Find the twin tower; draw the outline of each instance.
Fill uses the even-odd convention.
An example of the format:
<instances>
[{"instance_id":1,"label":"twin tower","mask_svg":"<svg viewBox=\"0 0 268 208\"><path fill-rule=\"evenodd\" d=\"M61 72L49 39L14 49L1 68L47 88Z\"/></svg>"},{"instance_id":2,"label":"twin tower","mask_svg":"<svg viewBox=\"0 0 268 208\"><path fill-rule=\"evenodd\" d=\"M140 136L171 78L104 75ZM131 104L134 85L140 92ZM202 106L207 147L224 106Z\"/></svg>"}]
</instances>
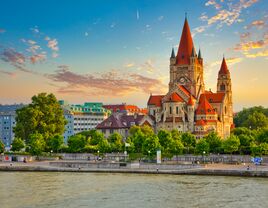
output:
<instances>
[{"instance_id":1,"label":"twin tower","mask_svg":"<svg viewBox=\"0 0 268 208\"><path fill-rule=\"evenodd\" d=\"M176 55L173 48L170 59L170 75L169 90L166 95L151 95L148 101L148 106L149 114L154 120L155 128L156 132L160 129L167 129L169 130L176 129L182 132L190 131L198 138L202 137L212 131L216 132L223 138L230 136L230 130L233 125L233 113L232 94L231 77L224 57L218 74L217 89L215 93L210 90L209 91L205 90L203 60L200 49L197 55L193 42L188 22L186 18L185 20L177 53Z\"/></svg>"}]
</instances>

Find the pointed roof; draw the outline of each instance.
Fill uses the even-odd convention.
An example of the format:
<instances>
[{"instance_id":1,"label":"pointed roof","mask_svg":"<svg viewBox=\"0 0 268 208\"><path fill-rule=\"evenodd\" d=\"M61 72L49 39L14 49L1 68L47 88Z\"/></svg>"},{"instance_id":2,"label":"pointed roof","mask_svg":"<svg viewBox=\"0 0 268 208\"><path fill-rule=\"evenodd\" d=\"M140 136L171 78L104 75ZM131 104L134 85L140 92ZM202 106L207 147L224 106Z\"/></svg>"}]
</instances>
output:
<instances>
[{"instance_id":1,"label":"pointed roof","mask_svg":"<svg viewBox=\"0 0 268 208\"><path fill-rule=\"evenodd\" d=\"M196 56L196 54L194 46L193 45L192 50L191 56L194 57Z\"/></svg>"},{"instance_id":2,"label":"pointed roof","mask_svg":"<svg viewBox=\"0 0 268 208\"><path fill-rule=\"evenodd\" d=\"M196 113L198 115L210 114L212 115L216 114L215 110L213 108L206 98L206 95L204 94L203 93L200 97L199 104L197 108Z\"/></svg>"},{"instance_id":3,"label":"pointed roof","mask_svg":"<svg viewBox=\"0 0 268 208\"><path fill-rule=\"evenodd\" d=\"M171 102L169 101L174 102L184 102L184 100L175 92L173 92L170 96L168 101Z\"/></svg>"},{"instance_id":4,"label":"pointed roof","mask_svg":"<svg viewBox=\"0 0 268 208\"><path fill-rule=\"evenodd\" d=\"M178 50L177 57L177 64L181 65L186 64L190 64L190 58L192 51L193 46L193 42L191 34L189 25L188 24L187 18L185 18L185 20L182 33Z\"/></svg>"},{"instance_id":5,"label":"pointed roof","mask_svg":"<svg viewBox=\"0 0 268 208\"><path fill-rule=\"evenodd\" d=\"M229 72L226 62L226 61L224 56L222 62L221 67L219 73L220 74L228 74Z\"/></svg>"},{"instance_id":6,"label":"pointed roof","mask_svg":"<svg viewBox=\"0 0 268 208\"><path fill-rule=\"evenodd\" d=\"M165 96L163 95L151 95L149 99L147 104L150 105L154 105L158 107L161 107L162 105L162 98Z\"/></svg>"},{"instance_id":7,"label":"pointed roof","mask_svg":"<svg viewBox=\"0 0 268 208\"><path fill-rule=\"evenodd\" d=\"M202 57L200 48L199 47L198 58L199 59L203 58Z\"/></svg>"},{"instance_id":8,"label":"pointed roof","mask_svg":"<svg viewBox=\"0 0 268 208\"><path fill-rule=\"evenodd\" d=\"M202 119L197 121L196 121L195 125L198 126L205 126L206 124L206 122Z\"/></svg>"},{"instance_id":9,"label":"pointed roof","mask_svg":"<svg viewBox=\"0 0 268 208\"><path fill-rule=\"evenodd\" d=\"M190 97L188 101L187 105L193 106L194 104L193 98L191 94Z\"/></svg>"},{"instance_id":10,"label":"pointed roof","mask_svg":"<svg viewBox=\"0 0 268 208\"><path fill-rule=\"evenodd\" d=\"M171 58L175 58L175 55L174 48L172 48Z\"/></svg>"}]
</instances>

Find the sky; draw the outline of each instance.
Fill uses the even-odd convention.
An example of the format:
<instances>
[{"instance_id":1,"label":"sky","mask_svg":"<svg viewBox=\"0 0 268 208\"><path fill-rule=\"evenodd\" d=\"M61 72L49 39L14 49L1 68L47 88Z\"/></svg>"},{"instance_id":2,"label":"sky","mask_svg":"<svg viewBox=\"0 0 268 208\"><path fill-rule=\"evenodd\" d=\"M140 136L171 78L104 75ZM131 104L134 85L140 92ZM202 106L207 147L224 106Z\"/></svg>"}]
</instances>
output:
<instances>
[{"instance_id":1,"label":"sky","mask_svg":"<svg viewBox=\"0 0 268 208\"><path fill-rule=\"evenodd\" d=\"M40 1L30 0L0 0L1 5L0 26L0 104L29 103L32 96L41 92L54 93L58 99L64 99L71 103L102 102L106 104L125 103L146 107L150 94L167 94L169 78L169 59L172 47L177 50L186 12L196 50L200 48L204 61L205 84L207 89L216 90L217 76L223 55L225 56L231 74L232 82L234 110L237 111L243 108L258 105L268 107L268 0L262 0L152 0L52 0Z\"/></svg>"}]
</instances>

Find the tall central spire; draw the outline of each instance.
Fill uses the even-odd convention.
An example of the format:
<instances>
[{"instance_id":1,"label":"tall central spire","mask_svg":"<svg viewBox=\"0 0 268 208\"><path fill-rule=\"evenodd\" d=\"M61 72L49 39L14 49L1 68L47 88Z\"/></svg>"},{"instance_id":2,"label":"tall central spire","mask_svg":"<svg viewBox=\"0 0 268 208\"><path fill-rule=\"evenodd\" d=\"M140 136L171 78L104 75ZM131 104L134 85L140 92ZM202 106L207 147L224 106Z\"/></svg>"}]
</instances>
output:
<instances>
[{"instance_id":1,"label":"tall central spire","mask_svg":"<svg viewBox=\"0 0 268 208\"><path fill-rule=\"evenodd\" d=\"M177 59L176 63L180 65L189 64L190 64L190 57L192 52L193 46L193 42L191 34L189 25L188 24L187 18L185 18L185 20L181 37L179 46L177 55Z\"/></svg>"}]
</instances>

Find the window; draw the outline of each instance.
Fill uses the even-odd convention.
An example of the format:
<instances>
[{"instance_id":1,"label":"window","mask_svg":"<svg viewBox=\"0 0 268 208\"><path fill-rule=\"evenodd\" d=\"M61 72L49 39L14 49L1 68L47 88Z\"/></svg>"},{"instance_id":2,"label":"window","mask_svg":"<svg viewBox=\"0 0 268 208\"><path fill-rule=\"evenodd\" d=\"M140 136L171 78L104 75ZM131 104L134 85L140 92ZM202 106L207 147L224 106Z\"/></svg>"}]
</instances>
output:
<instances>
[{"instance_id":1,"label":"window","mask_svg":"<svg viewBox=\"0 0 268 208\"><path fill-rule=\"evenodd\" d=\"M172 107L170 107L170 114L172 114Z\"/></svg>"},{"instance_id":2,"label":"window","mask_svg":"<svg viewBox=\"0 0 268 208\"><path fill-rule=\"evenodd\" d=\"M178 114L178 107L176 107L176 114Z\"/></svg>"},{"instance_id":3,"label":"window","mask_svg":"<svg viewBox=\"0 0 268 208\"><path fill-rule=\"evenodd\" d=\"M110 134L113 134L114 130L112 129L110 129Z\"/></svg>"},{"instance_id":4,"label":"window","mask_svg":"<svg viewBox=\"0 0 268 208\"><path fill-rule=\"evenodd\" d=\"M225 86L226 85L222 84L221 83L220 88L221 91L225 91Z\"/></svg>"}]
</instances>

